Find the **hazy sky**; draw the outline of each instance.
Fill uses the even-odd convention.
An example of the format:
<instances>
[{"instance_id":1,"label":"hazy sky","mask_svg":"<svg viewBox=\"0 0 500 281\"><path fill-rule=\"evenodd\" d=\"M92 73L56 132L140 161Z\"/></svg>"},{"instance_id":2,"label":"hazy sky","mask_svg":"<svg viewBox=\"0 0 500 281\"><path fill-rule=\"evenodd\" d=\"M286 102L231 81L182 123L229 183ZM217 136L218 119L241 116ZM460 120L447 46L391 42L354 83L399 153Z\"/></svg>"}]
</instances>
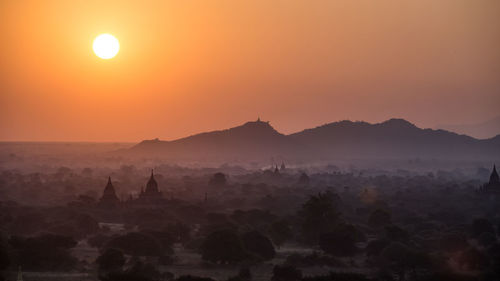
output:
<instances>
[{"instance_id":1,"label":"hazy sky","mask_svg":"<svg viewBox=\"0 0 500 281\"><path fill-rule=\"evenodd\" d=\"M423 127L449 123L453 124L481 122L500 114L500 0L394 0L296 1L292 0L210 1L12 1L0 2L0 135L0 140L51 141L134 141L153 138L172 139L203 131L230 127L261 116L281 132L288 133L342 119L378 122L393 117L403 117ZM112 33L122 44L118 56L110 60L99 59L92 51L92 40L101 33Z\"/></svg>"}]
</instances>

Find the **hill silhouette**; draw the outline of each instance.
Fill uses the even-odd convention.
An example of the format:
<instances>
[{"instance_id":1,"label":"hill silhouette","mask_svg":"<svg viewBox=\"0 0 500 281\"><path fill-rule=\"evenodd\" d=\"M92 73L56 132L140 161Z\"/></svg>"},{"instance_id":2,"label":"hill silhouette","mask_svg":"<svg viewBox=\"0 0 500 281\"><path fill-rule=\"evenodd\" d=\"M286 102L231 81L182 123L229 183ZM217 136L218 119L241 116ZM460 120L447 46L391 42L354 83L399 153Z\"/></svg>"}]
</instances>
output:
<instances>
[{"instance_id":1,"label":"hill silhouette","mask_svg":"<svg viewBox=\"0 0 500 281\"><path fill-rule=\"evenodd\" d=\"M283 157L287 159L308 160L349 159L391 159L414 158L445 159L500 159L500 135L490 139L482 140L442 130L422 129L403 119L391 119L381 123L372 124L365 122L342 121L327 124L288 135L281 134L272 127L269 123L258 120L225 130L202 133L172 141L150 140L145 140L128 150L129 153L162 157L174 159L209 160L267 160L271 157Z\"/></svg>"},{"instance_id":2,"label":"hill silhouette","mask_svg":"<svg viewBox=\"0 0 500 281\"><path fill-rule=\"evenodd\" d=\"M292 139L278 132L267 122L258 120L245 123L240 126L224 130L202 133L172 141L150 140L143 141L131 149L131 151L141 153L153 155L154 154L171 158L178 158L198 160L227 159L262 159L262 157L269 159L272 155L285 154L301 147L297 144L294 144Z\"/></svg>"}]
</instances>

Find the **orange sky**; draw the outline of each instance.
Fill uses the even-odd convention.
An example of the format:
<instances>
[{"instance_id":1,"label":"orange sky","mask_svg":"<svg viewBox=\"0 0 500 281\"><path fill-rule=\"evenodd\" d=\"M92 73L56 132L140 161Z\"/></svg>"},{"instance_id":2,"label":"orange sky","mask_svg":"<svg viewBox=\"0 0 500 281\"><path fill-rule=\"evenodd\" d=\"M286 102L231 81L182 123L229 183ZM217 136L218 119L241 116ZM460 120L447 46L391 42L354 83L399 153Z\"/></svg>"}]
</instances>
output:
<instances>
[{"instance_id":1,"label":"orange sky","mask_svg":"<svg viewBox=\"0 0 500 281\"><path fill-rule=\"evenodd\" d=\"M251 1L63 1L0 1L0 140L45 141L136 141L153 138L171 139L203 131L230 127L261 116L281 132L288 133L340 119L363 120L375 122L399 116L426 127L441 123L469 123L487 120L500 113L500 0L336 1L255 0ZM120 40L121 48L117 57L110 60L99 59L92 51L92 40L101 33L111 33Z\"/></svg>"}]
</instances>

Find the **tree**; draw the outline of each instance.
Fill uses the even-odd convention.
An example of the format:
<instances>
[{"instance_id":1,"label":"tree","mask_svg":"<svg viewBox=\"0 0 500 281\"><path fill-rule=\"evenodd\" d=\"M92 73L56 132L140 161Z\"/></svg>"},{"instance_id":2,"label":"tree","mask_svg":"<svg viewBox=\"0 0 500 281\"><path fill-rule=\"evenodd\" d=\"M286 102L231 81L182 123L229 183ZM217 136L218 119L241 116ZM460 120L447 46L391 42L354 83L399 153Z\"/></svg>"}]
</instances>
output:
<instances>
[{"instance_id":1,"label":"tree","mask_svg":"<svg viewBox=\"0 0 500 281\"><path fill-rule=\"evenodd\" d=\"M148 231L144 231L143 233L149 235L154 238L159 242L160 242L163 253L168 254L173 254L173 245L176 241L176 239L172 233L168 231L157 231L152 230Z\"/></svg>"},{"instance_id":2,"label":"tree","mask_svg":"<svg viewBox=\"0 0 500 281\"><path fill-rule=\"evenodd\" d=\"M447 233L449 234L445 234L441 237L439 245L440 245L443 251L451 252L455 252L463 250L468 246L467 240L465 236L463 235L458 234L454 233Z\"/></svg>"},{"instance_id":3,"label":"tree","mask_svg":"<svg viewBox=\"0 0 500 281\"><path fill-rule=\"evenodd\" d=\"M290 227L288 222L284 220L280 220L275 222L271 224L269 231L270 236L275 245L279 248L283 243L292 238L292 231Z\"/></svg>"},{"instance_id":4,"label":"tree","mask_svg":"<svg viewBox=\"0 0 500 281\"><path fill-rule=\"evenodd\" d=\"M399 242L393 242L382 251L381 256L383 260L384 265L390 270L394 273L399 276L399 280L404 280L406 274L410 269L415 275L417 272L416 268L427 268L430 264L428 257L423 252L419 252L414 250Z\"/></svg>"},{"instance_id":5,"label":"tree","mask_svg":"<svg viewBox=\"0 0 500 281\"><path fill-rule=\"evenodd\" d=\"M29 270L50 271L64 271L73 269L77 262L75 258L71 256L69 250L76 246L77 242L70 237L51 234L42 234L42 235L27 238L19 236L12 236L8 243L13 247L15 254L18 258L17 263L22 264L24 268Z\"/></svg>"},{"instance_id":6,"label":"tree","mask_svg":"<svg viewBox=\"0 0 500 281\"><path fill-rule=\"evenodd\" d=\"M247 256L240 238L236 232L232 230L220 230L212 233L208 235L202 245L201 249L202 255L202 259L213 262L218 263L231 263L238 262L244 260Z\"/></svg>"},{"instance_id":7,"label":"tree","mask_svg":"<svg viewBox=\"0 0 500 281\"><path fill-rule=\"evenodd\" d=\"M306 277L301 280L304 281L368 281L372 279L369 279L365 276L361 274L355 273L332 272L328 274L330 275L322 276Z\"/></svg>"},{"instance_id":8,"label":"tree","mask_svg":"<svg viewBox=\"0 0 500 281\"><path fill-rule=\"evenodd\" d=\"M132 232L124 235L113 238L107 242L105 248L111 248L120 249L126 254L136 256L161 256L165 253L165 249L161 243L154 237L150 235L143 233L136 232Z\"/></svg>"},{"instance_id":9,"label":"tree","mask_svg":"<svg viewBox=\"0 0 500 281\"><path fill-rule=\"evenodd\" d=\"M332 232L325 233L320 236L319 244L321 249L327 253L336 256L351 256L355 254L357 250L356 243L356 230L354 226L346 224L342 224L335 227Z\"/></svg>"},{"instance_id":10,"label":"tree","mask_svg":"<svg viewBox=\"0 0 500 281\"><path fill-rule=\"evenodd\" d=\"M225 185L227 181L226 176L226 175L220 172L218 172L213 175L209 182L210 185L216 185L220 186Z\"/></svg>"},{"instance_id":11,"label":"tree","mask_svg":"<svg viewBox=\"0 0 500 281\"><path fill-rule=\"evenodd\" d=\"M136 262L133 266L122 272L112 272L101 276L98 278L102 281L156 281L171 280L174 275L168 272L161 274L152 264L144 264L141 262Z\"/></svg>"},{"instance_id":12,"label":"tree","mask_svg":"<svg viewBox=\"0 0 500 281\"><path fill-rule=\"evenodd\" d=\"M346 267L346 264L341 260L330 255L322 255L315 251L316 252L306 255L302 255L298 253L291 254L286 258L285 263L287 265L292 265L298 267L324 266L335 267Z\"/></svg>"},{"instance_id":13,"label":"tree","mask_svg":"<svg viewBox=\"0 0 500 281\"><path fill-rule=\"evenodd\" d=\"M488 254L491 261L490 269L491 273L489 273L497 276L497 279L499 275L500 277L500 244L496 243L488 248Z\"/></svg>"},{"instance_id":14,"label":"tree","mask_svg":"<svg viewBox=\"0 0 500 281\"><path fill-rule=\"evenodd\" d=\"M472 224L472 233L473 237L477 237L486 232L490 233L495 234L495 230L493 225L489 220L482 218L478 219L475 219Z\"/></svg>"},{"instance_id":15,"label":"tree","mask_svg":"<svg viewBox=\"0 0 500 281\"><path fill-rule=\"evenodd\" d=\"M302 278L302 273L300 270L293 266L286 265L280 266L281 265L276 265L273 269L273 275L271 280L274 281L300 281Z\"/></svg>"},{"instance_id":16,"label":"tree","mask_svg":"<svg viewBox=\"0 0 500 281\"><path fill-rule=\"evenodd\" d=\"M331 231L332 229L339 220L340 213L337 210L337 205L340 200L337 195L330 192L320 193L316 196L311 196L308 201L304 204L299 212L299 216L303 219L302 228L302 233L303 237L307 243L316 244L318 243L320 235Z\"/></svg>"},{"instance_id":17,"label":"tree","mask_svg":"<svg viewBox=\"0 0 500 281\"><path fill-rule=\"evenodd\" d=\"M77 214L73 219L77 228L79 233L83 236L88 236L86 235L97 233L99 230L99 226L97 220L96 220L91 216L87 214Z\"/></svg>"},{"instance_id":18,"label":"tree","mask_svg":"<svg viewBox=\"0 0 500 281\"><path fill-rule=\"evenodd\" d=\"M4 234L0 232L0 271L2 271L6 269L10 264L9 248L8 241Z\"/></svg>"},{"instance_id":19,"label":"tree","mask_svg":"<svg viewBox=\"0 0 500 281\"><path fill-rule=\"evenodd\" d=\"M244 268L240 268L238 275L238 276L241 280L250 281L252 279L252 275L250 269L247 267L242 267Z\"/></svg>"},{"instance_id":20,"label":"tree","mask_svg":"<svg viewBox=\"0 0 500 281\"><path fill-rule=\"evenodd\" d=\"M235 210L231 215L231 219L242 225L248 225L255 229L261 229L269 226L272 222L276 220L276 216L271 213L267 210L255 209L251 209L249 210Z\"/></svg>"},{"instance_id":21,"label":"tree","mask_svg":"<svg viewBox=\"0 0 500 281\"><path fill-rule=\"evenodd\" d=\"M492 245L496 243L497 240L496 235L490 232L483 232L477 239L477 240L481 246L482 245L483 247L487 247Z\"/></svg>"},{"instance_id":22,"label":"tree","mask_svg":"<svg viewBox=\"0 0 500 281\"><path fill-rule=\"evenodd\" d=\"M302 172L298 180L298 183L302 185L308 185L310 181L310 179L308 175L304 172Z\"/></svg>"},{"instance_id":23,"label":"tree","mask_svg":"<svg viewBox=\"0 0 500 281\"><path fill-rule=\"evenodd\" d=\"M391 224L391 214L388 212L384 210L380 209L376 209L376 210L372 212L368 220L368 224L374 228L378 228Z\"/></svg>"},{"instance_id":24,"label":"tree","mask_svg":"<svg viewBox=\"0 0 500 281\"><path fill-rule=\"evenodd\" d=\"M83 169L82 172L82 176L85 177L89 178L92 177L93 172L94 171L90 168L87 167Z\"/></svg>"},{"instance_id":25,"label":"tree","mask_svg":"<svg viewBox=\"0 0 500 281\"><path fill-rule=\"evenodd\" d=\"M403 229L398 226L394 225L390 225L385 227L385 233L387 238L392 241L396 242L400 242L404 243L408 242L409 238L409 233Z\"/></svg>"},{"instance_id":26,"label":"tree","mask_svg":"<svg viewBox=\"0 0 500 281\"><path fill-rule=\"evenodd\" d=\"M490 261L487 255L481 251L475 248L472 247L463 252L459 259L459 265L463 268L467 270L483 270L488 267Z\"/></svg>"},{"instance_id":27,"label":"tree","mask_svg":"<svg viewBox=\"0 0 500 281\"><path fill-rule=\"evenodd\" d=\"M176 242L186 243L187 242L191 239L190 231L191 231L190 227L186 224L181 222L178 222L174 223L169 223L166 228L166 231L172 234Z\"/></svg>"},{"instance_id":28,"label":"tree","mask_svg":"<svg viewBox=\"0 0 500 281\"><path fill-rule=\"evenodd\" d=\"M188 275L184 275L186 276L182 276L176 279L176 281L215 281L214 279L205 277L200 277Z\"/></svg>"},{"instance_id":29,"label":"tree","mask_svg":"<svg viewBox=\"0 0 500 281\"><path fill-rule=\"evenodd\" d=\"M96 262L100 271L110 272L111 271L121 271L122 268L125 263L126 260L123 254L123 252L117 249L109 248L111 249L106 249L104 253L99 256L96 260Z\"/></svg>"},{"instance_id":30,"label":"tree","mask_svg":"<svg viewBox=\"0 0 500 281\"><path fill-rule=\"evenodd\" d=\"M388 246L390 242L386 239L376 239L378 240L373 240L369 242L365 249L367 257L368 256L378 256L382 251L382 250Z\"/></svg>"},{"instance_id":31,"label":"tree","mask_svg":"<svg viewBox=\"0 0 500 281\"><path fill-rule=\"evenodd\" d=\"M226 281L251 281L252 279L252 275L250 269L246 267L242 267L244 268L241 268L236 276L228 278Z\"/></svg>"},{"instance_id":32,"label":"tree","mask_svg":"<svg viewBox=\"0 0 500 281\"><path fill-rule=\"evenodd\" d=\"M258 256L264 260L269 260L273 259L276 253L274 248L271 242L267 237L256 231L252 231L244 234L242 237L244 249L249 252Z\"/></svg>"},{"instance_id":33,"label":"tree","mask_svg":"<svg viewBox=\"0 0 500 281\"><path fill-rule=\"evenodd\" d=\"M87 240L88 244L93 247L98 248L102 248L104 247L106 243L112 239L112 237L105 235L101 234L97 234L97 235L90 237Z\"/></svg>"}]
</instances>

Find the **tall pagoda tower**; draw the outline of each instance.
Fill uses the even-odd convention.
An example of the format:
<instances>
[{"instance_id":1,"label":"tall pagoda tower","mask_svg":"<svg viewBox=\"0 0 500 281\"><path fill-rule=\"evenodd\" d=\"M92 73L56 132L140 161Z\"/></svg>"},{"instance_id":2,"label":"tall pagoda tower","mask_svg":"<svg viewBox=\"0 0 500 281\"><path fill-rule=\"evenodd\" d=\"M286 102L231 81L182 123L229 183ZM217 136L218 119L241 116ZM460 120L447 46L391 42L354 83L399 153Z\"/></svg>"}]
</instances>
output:
<instances>
[{"instance_id":1,"label":"tall pagoda tower","mask_svg":"<svg viewBox=\"0 0 500 281\"><path fill-rule=\"evenodd\" d=\"M108 206L114 206L118 204L119 202L115 189L111 181L111 177L108 177L108 182L103 192L103 194L99 202L101 204L99 205Z\"/></svg>"},{"instance_id":2,"label":"tall pagoda tower","mask_svg":"<svg viewBox=\"0 0 500 281\"><path fill-rule=\"evenodd\" d=\"M158 188L158 184L155 179L154 176L153 170L152 169L150 178L147 183L146 186L145 190L141 192L140 197L140 198L149 199L158 199L162 198L162 194Z\"/></svg>"}]
</instances>

